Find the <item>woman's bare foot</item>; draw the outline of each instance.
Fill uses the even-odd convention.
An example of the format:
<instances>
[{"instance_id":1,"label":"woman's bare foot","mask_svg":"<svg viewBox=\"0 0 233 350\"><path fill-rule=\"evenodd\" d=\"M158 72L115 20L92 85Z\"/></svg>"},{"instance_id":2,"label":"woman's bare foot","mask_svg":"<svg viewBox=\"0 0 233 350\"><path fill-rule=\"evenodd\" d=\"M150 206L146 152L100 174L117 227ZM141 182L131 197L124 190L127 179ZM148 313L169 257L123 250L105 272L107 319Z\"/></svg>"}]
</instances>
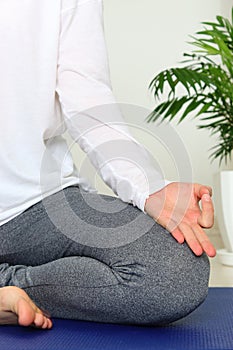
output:
<instances>
[{"instance_id":1,"label":"woman's bare foot","mask_svg":"<svg viewBox=\"0 0 233 350\"><path fill-rule=\"evenodd\" d=\"M18 324L24 326L28 326L32 325L44 329L50 329L52 326L52 321L46 316L43 313L32 301L26 293L21 289L17 287L13 286L0 288L0 324L12 324Z\"/></svg>"}]
</instances>

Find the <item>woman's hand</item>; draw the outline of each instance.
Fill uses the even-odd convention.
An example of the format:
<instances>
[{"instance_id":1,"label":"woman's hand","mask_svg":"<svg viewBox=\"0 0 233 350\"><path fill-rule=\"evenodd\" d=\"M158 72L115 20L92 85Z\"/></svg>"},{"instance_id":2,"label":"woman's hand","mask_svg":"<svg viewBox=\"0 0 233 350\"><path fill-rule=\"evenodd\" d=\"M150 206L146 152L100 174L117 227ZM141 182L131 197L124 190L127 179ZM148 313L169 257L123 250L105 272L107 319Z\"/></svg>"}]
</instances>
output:
<instances>
[{"instance_id":1,"label":"woman's hand","mask_svg":"<svg viewBox=\"0 0 233 350\"><path fill-rule=\"evenodd\" d=\"M213 257L216 255L216 251L205 232L202 228L209 228L213 226L214 218L214 209L211 197L212 195L212 189L208 186L198 184L175 182L169 184L161 190L155 193L150 195L145 204L145 212L153 218L157 222L169 231L176 240L180 243L186 242L192 251L198 256L202 255L204 251L208 256ZM201 209L199 203L201 200Z\"/></svg>"}]
</instances>

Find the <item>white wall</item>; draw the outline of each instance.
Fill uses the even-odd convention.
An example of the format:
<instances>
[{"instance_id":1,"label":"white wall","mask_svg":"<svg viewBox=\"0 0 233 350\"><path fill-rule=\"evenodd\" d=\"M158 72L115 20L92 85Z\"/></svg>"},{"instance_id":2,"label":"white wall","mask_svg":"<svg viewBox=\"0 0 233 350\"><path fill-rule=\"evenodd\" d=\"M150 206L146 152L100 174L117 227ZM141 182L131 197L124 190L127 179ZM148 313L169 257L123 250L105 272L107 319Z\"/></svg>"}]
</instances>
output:
<instances>
[{"instance_id":1,"label":"white wall","mask_svg":"<svg viewBox=\"0 0 233 350\"><path fill-rule=\"evenodd\" d=\"M182 52L190 50L189 39L188 35L194 34L197 29L201 28L200 22L206 20L213 20L217 14L229 15L233 0L179 0L173 1L169 0L104 0L104 17L106 41L108 49L112 84L114 93L119 103L123 103L128 111L125 116L127 121L136 125L131 129L135 136L151 151L161 164L167 178L179 180L181 169L176 168L176 160L172 160L172 150L167 151L166 145L162 146L152 135L157 132L154 124L146 124L144 117L136 114L137 106L143 107L145 111L150 111L154 105L153 97L148 90L148 86L153 77L161 70L175 65L182 59ZM173 122L174 132L184 141L184 147L188 154L192 170L192 181L213 185L213 175L218 169L218 161L211 164L208 158L208 149L215 143L207 131L196 130L196 121L188 120L178 126ZM73 151L79 165L84 156L77 148ZM97 179L97 186L101 192L112 193ZM137 124L142 129L137 129ZM187 164L183 164L184 170Z\"/></svg>"},{"instance_id":2,"label":"white wall","mask_svg":"<svg viewBox=\"0 0 233 350\"><path fill-rule=\"evenodd\" d=\"M220 1L221 5L222 13L230 18L231 18L231 11L233 3L233 1L231 0L222 0Z\"/></svg>"}]
</instances>

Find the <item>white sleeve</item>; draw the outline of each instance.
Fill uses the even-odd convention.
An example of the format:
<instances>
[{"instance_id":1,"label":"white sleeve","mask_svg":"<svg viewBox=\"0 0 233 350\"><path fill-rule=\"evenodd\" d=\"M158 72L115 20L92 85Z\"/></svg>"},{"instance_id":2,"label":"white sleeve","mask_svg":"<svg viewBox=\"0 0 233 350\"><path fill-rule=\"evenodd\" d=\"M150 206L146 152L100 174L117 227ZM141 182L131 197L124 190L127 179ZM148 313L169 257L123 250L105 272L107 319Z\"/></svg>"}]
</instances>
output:
<instances>
[{"instance_id":1,"label":"white sleeve","mask_svg":"<svg viewBox=\"0 0 233 350\"><path fill-rule=\"evenodd\" d=\"M111 86L107 53L104 35L103 14L103 7L102 0L75 0L75 6L61 12L61 26L56 90L58 94L67 128L71 136L87 154L103 180L124 202L131 203L143 211L145 202L149 195L161 189L168 183L155 168L152 162L152 158L145 148L134 139L129 130L113 95Z\"/></svg>"}]
</instances>

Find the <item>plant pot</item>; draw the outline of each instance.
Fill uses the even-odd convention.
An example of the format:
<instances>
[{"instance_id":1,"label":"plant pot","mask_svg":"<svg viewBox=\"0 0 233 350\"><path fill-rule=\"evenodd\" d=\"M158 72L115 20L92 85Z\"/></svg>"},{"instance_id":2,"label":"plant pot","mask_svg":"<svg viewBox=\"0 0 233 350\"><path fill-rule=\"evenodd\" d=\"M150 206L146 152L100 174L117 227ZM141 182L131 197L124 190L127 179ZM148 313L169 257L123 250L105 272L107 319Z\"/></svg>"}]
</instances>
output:
<instances>
[{"instance_id":1,"label":"plant pot","mask_svg":"<svg viewBox=\"0 0 233 350\"><path fill-rule=\"evenodd\" d=\"M217 251L220 262L225 265L233 266L233 171L229 170L225 170L215 174L214 180L215 184L216 212L218 224L220 232L225 248Z\"/></svg>"}]
</instances>

